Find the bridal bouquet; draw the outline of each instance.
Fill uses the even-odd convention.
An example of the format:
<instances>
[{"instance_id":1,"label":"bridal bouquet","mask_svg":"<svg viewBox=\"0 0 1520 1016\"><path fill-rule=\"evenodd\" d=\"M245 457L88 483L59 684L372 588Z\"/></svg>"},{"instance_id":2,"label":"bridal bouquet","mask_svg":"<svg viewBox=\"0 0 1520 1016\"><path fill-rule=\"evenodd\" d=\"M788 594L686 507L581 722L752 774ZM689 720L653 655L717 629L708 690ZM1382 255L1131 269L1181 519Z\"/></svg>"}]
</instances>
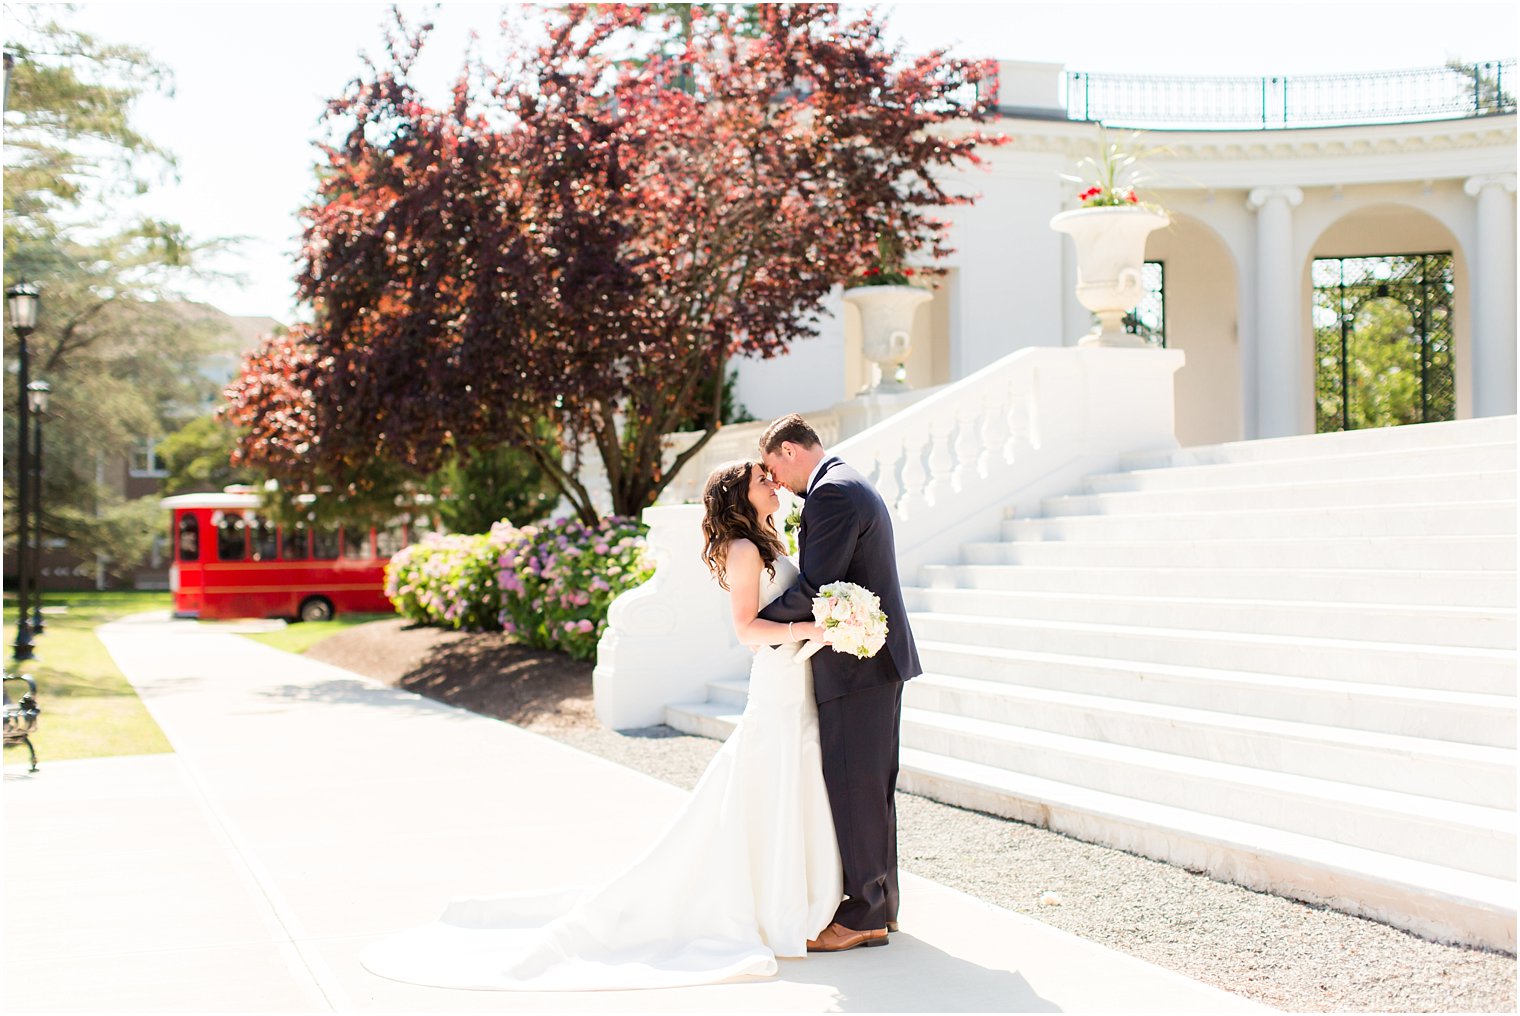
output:
<instances>
[{"instance_id":1,"label":"bridal bouquet","mask_svg":"<svg viewBox=\"0 0 1520 1016\"><path fill-rule=\"evenodd\" d=\"M814 619L820 625L837 636L831 647L838 652L851 654L863 659L872 657L883 647L888 630L887 620L876 594L856 584L840 581L823 586L812 602Z\"/></svg>"}]
</instances>

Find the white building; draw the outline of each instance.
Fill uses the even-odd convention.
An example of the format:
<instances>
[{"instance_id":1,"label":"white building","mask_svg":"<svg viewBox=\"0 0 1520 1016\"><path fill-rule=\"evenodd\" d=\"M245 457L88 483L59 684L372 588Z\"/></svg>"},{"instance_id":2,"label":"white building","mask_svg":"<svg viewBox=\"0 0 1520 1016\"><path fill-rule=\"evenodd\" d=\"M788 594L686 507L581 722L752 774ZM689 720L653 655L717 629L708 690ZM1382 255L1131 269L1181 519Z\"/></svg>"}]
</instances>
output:
<instances>
[{"instance_id":1,"label":"white building","mask_svg":"<svg viewBox=\"0 0 1520 1016\"><path fill-rule=\"evenodd\" d=\"M1048 227L1053 214L1076 205L1076 186L1060 177L1097 148L1101 124L1150 126L1140 143L1165 149L1145 160L1155 182L1142 191L1170 211L1172 227L1151 235L1145 256L1162 267L1166 346L1185 351L1186 364L1177 375L1177 437L1185 445L1316 432L1315 262L1399 255L1448 255L1454 290L1440 343L1450 342L1455 419L1516 412L1516 124L1511 63L1480 66L1480 85L1450 70L1294 79L1127 78L1069 74L1055 64L1001 63L998 130L1012 141L988 153L989 166L959 173L952 186L981 195L975 204L950 209L952 255L936 298L919 312L906 379L917 389L960 379L1016 348L1072 344L1090 328L1091 316L1075 299L1076 264L1072 242ZM855 312L840 300L818 339L796 343L785 358L739 362L739 400L758 418L832 407L868 382Z\"/></svg>"}]
</instances>

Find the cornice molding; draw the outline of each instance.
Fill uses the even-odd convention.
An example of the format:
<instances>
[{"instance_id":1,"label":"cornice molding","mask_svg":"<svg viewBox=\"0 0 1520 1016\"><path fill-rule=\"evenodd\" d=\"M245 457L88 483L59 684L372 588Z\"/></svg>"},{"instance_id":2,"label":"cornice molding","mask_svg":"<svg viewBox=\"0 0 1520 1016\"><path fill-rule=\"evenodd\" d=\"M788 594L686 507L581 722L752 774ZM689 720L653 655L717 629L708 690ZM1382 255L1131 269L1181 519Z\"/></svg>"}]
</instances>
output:
<instances>
[{"instance_id":1,"label":"cornice molding","mask_svg":"<svg viewBox=\"0 0 1520 1016\"><path fill-rule=\"evenodd\" d=\"M1152 191L1247 191L1277 177L1300 187L1343 186L1449 180L1515 172L1517 117L1511 114L1451 121L1254 131L1150 131L1141 143L1161 149L1145 159ZM968 180L1029 180L1093 154L1100 135L1098 125L1077 121L1003 119L987 124L938 125L934 132L954 133L974 126L1009 137L1007 145L981 149L982 167L945 173L946 177L964 174Z\"/></svg>"},{"instance_id":2,"label":"cornice molding","mask_svg":"<svg viewBox=\"0 0 1520 1016\"><path fill-rule=\"evenodd\" d=\"M1165 149L1150 158L1159 166L1171 162L1345 157L1515 147L1518 136L1515 114L1447 121L1243 131L1147 131L1147 142ZM1006 150L1081 155L1089 153L1099 126L1078 121L1062 123L1000 119L994 128L1010 137Z\"/></svg>"}]
</instances>

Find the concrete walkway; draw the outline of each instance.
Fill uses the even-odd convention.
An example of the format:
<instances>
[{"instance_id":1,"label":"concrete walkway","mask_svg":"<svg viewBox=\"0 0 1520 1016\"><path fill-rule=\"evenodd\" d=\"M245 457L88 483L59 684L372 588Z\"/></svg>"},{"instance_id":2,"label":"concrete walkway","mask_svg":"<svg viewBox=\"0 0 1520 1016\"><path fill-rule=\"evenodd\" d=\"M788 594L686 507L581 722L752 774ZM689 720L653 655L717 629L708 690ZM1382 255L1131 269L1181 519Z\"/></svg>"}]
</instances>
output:
<instances>
[{"instance_id":1,"label":"concrete walkway","mask_svg":"<svg viewBox=\"0 0 1520 1016\"><path fill-rule=\"evenodd\" d=\"M448 897L552 884L594 884L608 877L662 830L686 792L548 739L211 628L142 615L100 628L103 640L175 747L176 754L48 763L44 712L41 772L14 765L5 772L4 1010L157 1012L354 1011L1165 1011L1265 1011L1252 1003L921 879L904 876L901 931L889 948L784 961L778 978L674 990L564 994L474 992L409 986L372 976L355 959L362 946L394 929L432 920Z\"/></svg>"}]
</instances>

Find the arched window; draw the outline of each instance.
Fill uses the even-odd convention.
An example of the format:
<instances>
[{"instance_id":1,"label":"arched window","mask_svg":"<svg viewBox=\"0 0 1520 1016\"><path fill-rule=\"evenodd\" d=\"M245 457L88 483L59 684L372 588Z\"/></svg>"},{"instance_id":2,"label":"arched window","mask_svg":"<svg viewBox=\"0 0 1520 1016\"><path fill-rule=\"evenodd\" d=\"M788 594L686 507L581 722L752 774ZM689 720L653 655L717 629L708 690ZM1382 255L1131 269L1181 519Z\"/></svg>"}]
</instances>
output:
<instances>
[{"instance_id":1,"label":"arched window","mask_svg":"<svg viewBox=\"0 0 1520 1016\"><path fill-rule=\"evenodd\" d=\"M188 562L198 561L199 551L199 530L197 518L191 512L180 515L177 526L176 543L176 556L178 560Z\"/></svg>"}]
</instances>

